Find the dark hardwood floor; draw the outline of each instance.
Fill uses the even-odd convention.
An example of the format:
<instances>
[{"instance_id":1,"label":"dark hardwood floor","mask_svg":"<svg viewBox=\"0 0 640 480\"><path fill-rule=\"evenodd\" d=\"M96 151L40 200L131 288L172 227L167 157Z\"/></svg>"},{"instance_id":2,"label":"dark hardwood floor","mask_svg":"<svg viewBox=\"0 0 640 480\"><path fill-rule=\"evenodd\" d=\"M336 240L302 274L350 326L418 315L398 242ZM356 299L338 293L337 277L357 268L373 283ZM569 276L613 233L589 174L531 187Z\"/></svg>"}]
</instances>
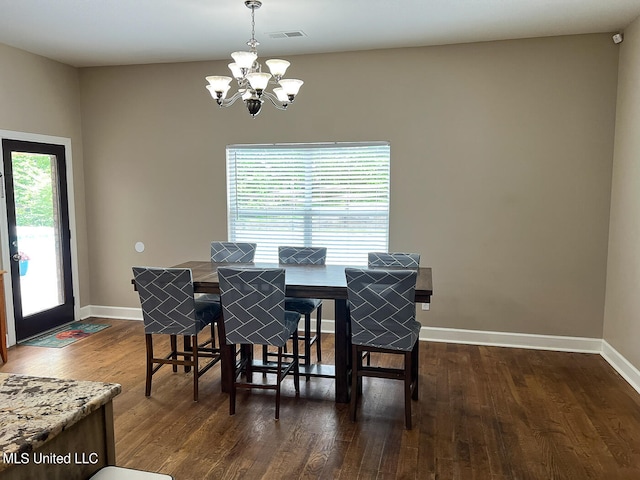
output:
<instances>
[{"instance_id":1,"label":"dark hardwood floor","mask_svg":"<svg viewBox=\"0 0 640 480\"><path fill-rule=\"evenodd\" d=\"M357 424L348 419L348 405L335 405L331 379L301 380L301 397L294 399L292 380L285 380L280 421L274 421L274 392L239 392L236 416L228 416L228 396L220 392L219 366L200 379L200 402L192 402L191 376L181 372L174 375L168 366L154 377L152 397L144 397L144 337L141 322L99 319L89 320L113 326L62 349L20 346L9 349L9 361L0 370L6 372L121 383L123 391L114 401L117 464L123 466L167 473L179 480L225 479L393 479L397 478L482 480L551 479L640 479L640 396L598 355L422 342L420 358L420 400L414 403L413 431L404 430L401 381L364 379L364 399L358 412ZM331 363L332 335L323 336L323 356Z\"/></svg>"}]
</instances>

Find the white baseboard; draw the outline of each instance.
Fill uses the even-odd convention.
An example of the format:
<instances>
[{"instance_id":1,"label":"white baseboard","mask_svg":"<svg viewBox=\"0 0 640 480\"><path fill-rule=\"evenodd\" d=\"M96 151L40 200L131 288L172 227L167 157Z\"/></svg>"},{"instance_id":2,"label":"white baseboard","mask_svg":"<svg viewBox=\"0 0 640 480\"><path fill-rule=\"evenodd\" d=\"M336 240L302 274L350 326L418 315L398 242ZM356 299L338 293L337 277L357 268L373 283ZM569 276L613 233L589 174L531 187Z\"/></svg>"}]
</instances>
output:
<instances>
[{"instance_id":1,"label":"white baseboard","mask_svg":"<svg viewBox=\"0 0 640 480\"><path fill-rule=\"evenodd\" d=\"M596 353L600 355L640 394L640 371L603 339L597 338L544 335L472 330L428 327L423 326L420 333L420 340L438 342L518 348L559 351L582 353ZM95 317L134 320L142 320L141 308L112 307L92 305L80 308L81 319ZM326 333L334 333L334 319L322 319L322 331ZM316 328L313 319L311 328Z\"/></svg>"},{"instance_id":2,"label":"white baseboard","mask_svg":"<svg viewBox=\"0 0 640 480\"><path fill-rule=\"evenodd\" d=\"M602 347L601 356L640 394L640 371L634 366L623 356L608 343L604 340L602 340Z\"/></svg>"},{"instance_id":3,"label":"white baseboard","mask_svg":"<svg viewBox=\"0 0 640 480\"><path fill-rule=\"evenodd\" d=\"M420 340L430 341L492 346L561 351L587 353L600 353L602 340L597 338L559 336L488 331L426 327L421 327Z\"/></svg>"},{"instance_id":4,"label":"white baseboard","mask_svg":"<svg viewBox=\"0 0 640 480\"><path fill-rule=\"evenodd\" d=\"M85 319L91 317L108 318L130 320L142 320L142 312L141 308L133 308L119 307L103 306L89 305L91 306L82 307L80 310L81 319Z\"/></svg>"},{"instance_id":5,"label":"white baseboard","mask_svg":"<svg viewBox=\"0 0 640 480\"><path fill-rule=\"evenodd\" d=\"M78 320L83 320L88 318L92 316L91 313L93 307L91 306L85 306L79 308L79 316Z\"/></svg>"},{"instance_id":6,"label":"white baseboard","mask_svg":"<svg viewBox=\"0 0 640 480\"><path fill-rule=\"evenodd\" d=\"M420 340L427 341L479 345L549 350L586 353L601 353L602 339L595 338L527 334L457 329L429 327L422 326L420 334ZM322 332L334 333L334 321L322 319ZM312 318L312 327L315 328L315 323Z\"/></svg>"}]
</instances>

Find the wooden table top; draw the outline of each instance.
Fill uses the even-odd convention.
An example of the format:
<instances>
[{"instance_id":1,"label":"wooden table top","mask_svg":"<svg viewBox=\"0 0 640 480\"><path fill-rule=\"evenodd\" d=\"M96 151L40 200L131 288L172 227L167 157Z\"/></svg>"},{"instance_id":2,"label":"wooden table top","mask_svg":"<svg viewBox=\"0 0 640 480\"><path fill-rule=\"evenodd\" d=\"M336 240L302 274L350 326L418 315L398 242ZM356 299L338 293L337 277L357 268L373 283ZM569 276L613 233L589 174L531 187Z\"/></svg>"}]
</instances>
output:
<instances>
[{"instance_id":1,"label":"wooden table top","mask_svg":"<svg viewBox=\"0 0 640 480\"><path fill-rule=\"evenodd\" d=\"M286 292L287 296L327 299L347 299L346 279L344 271L347 266L341 265L301 265L291 264L283 265L268 263L241 264L235 263L215 263L208 261L190 261L174 266L180 268L191 268L194 282L194 288L197 293L219 293L219 284L217 268L223 266L229 267L264 268L285 268L286 280ZM416 302L428 303L433 292L432 281L432 270L428 267L419 267L416 288Z\"/></svg>"}]
</instances>

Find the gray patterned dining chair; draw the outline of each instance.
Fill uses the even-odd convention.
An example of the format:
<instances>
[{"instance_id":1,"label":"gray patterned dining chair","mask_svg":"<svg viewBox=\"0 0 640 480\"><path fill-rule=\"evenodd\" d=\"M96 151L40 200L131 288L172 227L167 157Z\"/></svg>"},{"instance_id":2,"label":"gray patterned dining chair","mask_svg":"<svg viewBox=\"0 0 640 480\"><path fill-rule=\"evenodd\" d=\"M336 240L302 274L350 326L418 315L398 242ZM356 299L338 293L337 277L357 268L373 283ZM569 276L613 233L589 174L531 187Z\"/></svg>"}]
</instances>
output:
<instances>
[{"instance_id":1,"label":"gray patterned dining chair","mask_svg":"<svg viewBox=\"0 0 640 480\"><path fill-rule=\"evenodd\" d=\"M304 360L305 366L311 365L311 346L315 343L317 363L322 361L321 344L321 334L322 300L309 298L285 297L285 309L289 311L294 311L304 315L304 351L301 357ZM304 265L325 265L326 261L327 247L305 247L279 246L278 251L279 263L283 265L291 264ZM311 324L311 314L316 311L315 333L312 333ZM263 355L266 362L266 349ZM310 380L309 375L305 379Z\"/></svg>"},{"instance_id":2,"label":"gray patterned dining chair","mask_svg":"<svg viewBox=\"0 0 640 480\"><path fill-rule=\"evenodd\" d=\"M415 320L415 289L417 278L417 271L412 269L374 270L368 269L346 268L347 293L350 306L352 371L352 392L350 406L351 420L356 421L357 401L362 384L362 376L404 380L405 425L408 430L412 429L411 399L418 400L418 368L420 324ZM363 364L362 355L365 351L404 355L404 368L382 368Z\"/></svg>"},{"instance_id":3,"label":"gray patterned dining chair","mask_svg":"<svg viewBox=\"0 0 640 480\"><path fill-rule=\"evenodd\" d=\"M384 268L388 267L411 268L419 268L420 260L420 254L416 253L388 252L368 252L368 268L376 268L380 267ZM367 365L370 365L371 361L370 352L366 351L363 355L363 359L366 359Z\"/></svg>"},{"instance_id":4,"label":"gray patterned dining chair","mask_svg":"<svg viewBox=\"0 0 640 480\"><path fill-rule=\"evenodd\" d=\"M296 396L299 397L298 328L300 313L285 311L285 270L281 268L269 268L265 269L249 268L219 267L218 271L223 317L220 341L232 346L232 353L229 358L236 358L235 345L244 346L243 353L239 362L231 362L226 367L232 382L230 398L230 414L235 415L236 389L271 389L276 391L276 406L275 419L279 419L281 388L282 381L288 373L293 373ZM277 363L253 362L253 345L277 347ZM252 383L253 372L271 373L276 375L276 384ZM283 362L284 356L283 348L289 338L293 340L293 355L288 362ZM239 381L239 376L243 371L246 375L246 381Z\"/></svg>"},{"instance_id":5,"label":"gray patterned dining chair","mask_svg":"<svg viewBox=\"0 0 640 480\"><path fill-rule=\"evenodd\" d=\"M211 252L210 256L211 262L220 263L253 263L255 255L256 247L256 243L236 242L227 242L215 241L211 243Z\"/></svg>"},{"instance_id":6,"label":"gray patterned dining chair","mask_svg":"<svg viewBox=\"0 0 640 480\"><path fill-rule=\"evenodd\" d=\"M212 302L195 298L191 270L182 268L133 267L134 282L140 298L142 310L146 344L146 373L145 396L151 396L152 377L164 364L171 364L175 373L178 365L185 366L185 372L193 368L193 393L194 401L198 401L198 379L221 359L220 350L215 347L214 323L220 318L221 308L219 302ZM170 351L165 357L157 357L154 352L153 337L159 335L168 335L170 340ZM211 337L203 343L198 343L198 335L208 324L211 329ZM177 336L185 337L185 350L177 350ZM204 365L200 366L202 358L206 359Z\"/></svg>"},{"instance_id":7,"label":"gray patterned dining chair","mask_svg":"<svg viewBox=\"0 0 640 480\"><path fill-rule=\"evenodd\" d=\"M255 243L214 241L210 245L210 261L216 263L253 263L257 244ZM202 301L213 302L220 302L220 294L196 294L196 297ZM215 347L215 335L213 339Z\"/></svg>"},{"instance_id":8,"label":"gray patterned dining chair","mask_svg":"<svg viewBox=\"0 0 640 480\"><path fill-rule=\"evenodd\" d=\"M420 263L420 254L414 253L398 253L376 252L368 252L368 267L395 267L414 268L418 268Z\"/></svg>"}]
</instances>

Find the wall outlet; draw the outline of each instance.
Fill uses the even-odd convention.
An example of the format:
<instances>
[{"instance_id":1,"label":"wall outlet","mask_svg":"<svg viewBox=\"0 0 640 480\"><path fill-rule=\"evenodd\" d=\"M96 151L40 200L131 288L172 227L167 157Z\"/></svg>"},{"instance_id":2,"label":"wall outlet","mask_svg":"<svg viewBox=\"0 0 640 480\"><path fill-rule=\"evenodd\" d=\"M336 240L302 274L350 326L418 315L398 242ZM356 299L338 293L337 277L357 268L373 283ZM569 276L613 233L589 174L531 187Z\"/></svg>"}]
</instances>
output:
<instances>
[{"instance_id":1,"label":"wall outlet","mask_svg":"<svg viewBox=\"0 0 640 480\"><path fill-rule=\"evenodd\" d=\"M422 302L421 307L423 311L427 311L430 310L430 304L428 303L423 303Z\"/></svg>"}]
</instances>

